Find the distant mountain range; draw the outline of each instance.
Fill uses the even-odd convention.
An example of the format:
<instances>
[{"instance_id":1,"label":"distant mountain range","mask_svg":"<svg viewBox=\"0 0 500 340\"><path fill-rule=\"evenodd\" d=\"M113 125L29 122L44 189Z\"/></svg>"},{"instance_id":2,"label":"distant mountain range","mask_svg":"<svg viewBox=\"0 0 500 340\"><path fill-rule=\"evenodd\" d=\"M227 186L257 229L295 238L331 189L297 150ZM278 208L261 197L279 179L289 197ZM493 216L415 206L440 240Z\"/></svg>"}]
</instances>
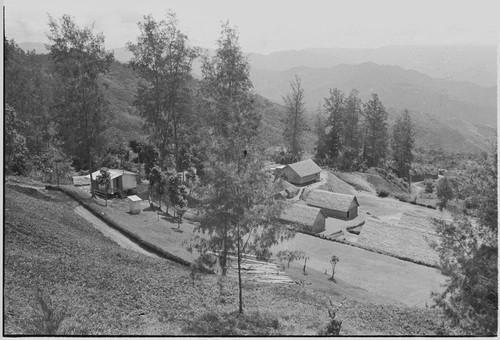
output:
<instances>
[{"instance_id":1,"label":"distant mountain range","mask_svg":"<svg viewBox=\"0 0 500 340\"><path fill-rule=\"evenodd\" d=\"M374 49L320 48L275 52L267 55L257 54L250 54L251 68L277 71L281 71L300 66L315 68L330 68L342 64L354 65L369 62L384 65L400 66L405 69L411 69L427 75L433 78L462 81L470 81L483 86L497 86L497 46L455 45L428 45L426 46L391 46Z\"/></svg>"},{"instance_id":2,"label":"distant mountain range","mask_svg":"<svg viewBox=\"0 0 500 340\"><path fill-rule=\"evenodd\" d=\"M347 94L353 89L359 89L361 99L366 102L372 93L377 93L385 106L436 114L445 119L460 119L468 122L486 124L496 126L496 87L484 87L468 82L451 81L432 78L416 71L403 69L397 66L383 66L372 63L364 63L359 65L339 65L332 68L320 68L298 67L281 71L273 71L254 68L250 71L256 92L273 101L282 102L282 97L290 91L289 82L297 75L301 78L305 96L306 105L310 113L314 113L319 105L323 105L324 97L328 96L330 88L338 88Z\"/></svg>"}]
</instances>

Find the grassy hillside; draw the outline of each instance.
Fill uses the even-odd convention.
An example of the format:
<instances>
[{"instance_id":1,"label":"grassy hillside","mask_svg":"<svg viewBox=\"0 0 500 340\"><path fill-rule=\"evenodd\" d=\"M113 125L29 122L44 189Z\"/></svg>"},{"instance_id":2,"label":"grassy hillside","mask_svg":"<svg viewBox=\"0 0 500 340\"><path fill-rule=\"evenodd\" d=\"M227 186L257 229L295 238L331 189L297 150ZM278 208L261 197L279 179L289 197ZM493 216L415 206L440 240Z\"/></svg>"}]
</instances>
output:
<instances>
[{"instance_id":1,"label":"grassy hillside","mask_svg":"<svg viewBox=\"0 0 500 340\"><path fill-rule=\"evenodd\" d=\"M58 334L103 335L202 334L313 334L327 323L327 296L338 302L342 296L304 288L297 285L273 285L244 282L244 293L246 316L240 319L235 313L237 297L234 279L225 279L222 291L218 288L216 275L205 275L192 282L189 269L165 260L155 259L123 249L105 237L72 211L73 204L46 196L33 189L15 190L7 185L5 194L4 285L4 334L35 334L32 323L36 303L34 290L39 289L51 297L55 311L66 307L66 315ZM344 321L343 334L436 334L436 311L398 306L379 305L348 298L339 315Z\"/></svg>"}]
</instances>

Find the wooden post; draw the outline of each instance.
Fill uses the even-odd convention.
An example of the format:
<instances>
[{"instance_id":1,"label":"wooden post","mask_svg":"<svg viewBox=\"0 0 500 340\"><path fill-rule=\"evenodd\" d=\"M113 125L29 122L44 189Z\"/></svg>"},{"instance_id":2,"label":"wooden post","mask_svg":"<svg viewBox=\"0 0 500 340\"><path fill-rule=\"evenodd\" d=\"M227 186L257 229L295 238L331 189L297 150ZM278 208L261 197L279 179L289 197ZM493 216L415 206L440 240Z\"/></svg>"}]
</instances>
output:
<instances>
[{"instance_id":1,"label":"wooden post","mask_svg":"<svg viewBox=\"0 0 500 340\"><path fill-rule=\"evenodd\" d=\"M58 188L59 186L59 180L58 165L58 160L56 160L56 169L57 183Z\"/></svg>"}]
</instances>

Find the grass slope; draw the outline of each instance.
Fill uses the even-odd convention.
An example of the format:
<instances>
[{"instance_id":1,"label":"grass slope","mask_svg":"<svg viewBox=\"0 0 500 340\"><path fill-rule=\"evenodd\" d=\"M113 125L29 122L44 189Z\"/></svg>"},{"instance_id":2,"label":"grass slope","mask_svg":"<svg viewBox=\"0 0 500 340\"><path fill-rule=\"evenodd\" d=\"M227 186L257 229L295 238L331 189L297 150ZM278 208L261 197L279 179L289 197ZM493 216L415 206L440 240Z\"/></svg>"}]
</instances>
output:
<instances>
[{"instance_id":1,"label":"grass slope","mask_svg":"<svg viewBox=\"0 0 500 340\"><path fill-rule=\"evenodd\" d=\"M223 289L219 291L216 275L204 275L192 284L189 269L166 260L152 258L120 248L73 212L74 204L39 194L31 190L15 190L7 186L5 191L4 288L4 334L31 334L30 323L33 315L34 291L38 288L50 296L57 309L67 307L67 316L60 330L61 334L103 335L196 334L313 334L327 323L327 297L331 295L334 301L338 301L335 295L309 289L302 289L296 285L283 286L244 282L245 320L234 315L237 305L236 282L231 279L224 280ZM349 299L339 315L344 321L343 334L384 334L388 335L415 334L435 334L437 312L432 310L378 305Z\"/></svg>"}]
</instances>

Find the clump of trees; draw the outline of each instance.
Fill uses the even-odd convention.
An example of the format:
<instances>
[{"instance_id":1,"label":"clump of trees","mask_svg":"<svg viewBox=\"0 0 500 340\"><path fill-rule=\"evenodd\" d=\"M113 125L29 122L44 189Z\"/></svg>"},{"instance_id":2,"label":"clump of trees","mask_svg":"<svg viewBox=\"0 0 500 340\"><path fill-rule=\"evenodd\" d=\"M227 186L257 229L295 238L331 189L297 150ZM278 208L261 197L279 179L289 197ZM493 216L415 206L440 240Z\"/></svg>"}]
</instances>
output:
<instances>
[{"instance_id":1,"label":"clump of trees","mask_svg":"<svg viewBox=\"0 0 500 340\"><path fill-rule=\"evenodd\" d=\"M4 169L7 174L12 174L23 175L27 173L29 164L28 159L29 152L26 146L26 140L24 136L19 133L20 128L22 125L22 121L18 118L17 114L13 108L7 104L4 111L5 134L4 137L5 144L4 145Z\"/></svg>"},{"instance_id":2,"label":"clump of trees","mask_svg":"<svg viewBox=\"0 0 500 340\"><path fill-rule=\"evenodd\" d=\"M436 194L440 201L439 206L441 210L447 206L448 202L452 199L454 194L453 192L453 188L448 178L444 177L439 180L437 185L436 188Z\"/></svg>"},{"instance_id":3,"label":"clump of trees","mask_svg":"<svg viewBox=\"0 0 500 340\"><path fill-rule=\"evenodd\" d=\"M440 221L436 223L437 232L441 241L434 245L440 257L439 269L448 279L443 292L433 294L436 305L444 310L445 318L443 326L445 334L460 335L488 336L497 335L498 319L498 206L497 183L497 150L485 161L470 165L466 172L459 178L453 199L450 195L445 197L447 210L453 215L453 222ZM449 180L444 177L441 184L442 188L449 186ZM444 192L450 192L447 188Z\"/></svg>"},{"instance_id":4,"label":"clump of trees","mask_svg":"<svg viewBox=\"0 0 500 340\"><path fill-rule=\"evenodd\" d=\"M360 170L363 166L371 167L380 166L387 157L389 134L387 124L387 113L377 94L373 94L370 100L363 105L360 99L358 90L352 90L347 98L344 93L338 89L333 88L325 99L324 106L325 120L320 113L317 118L316 129L318 139L315 158L321 163L343 170ZM400 139L395 138L395 146L400 144ZM326 123L322 128L321 123Z\"/></svg>"}]
</instances>

